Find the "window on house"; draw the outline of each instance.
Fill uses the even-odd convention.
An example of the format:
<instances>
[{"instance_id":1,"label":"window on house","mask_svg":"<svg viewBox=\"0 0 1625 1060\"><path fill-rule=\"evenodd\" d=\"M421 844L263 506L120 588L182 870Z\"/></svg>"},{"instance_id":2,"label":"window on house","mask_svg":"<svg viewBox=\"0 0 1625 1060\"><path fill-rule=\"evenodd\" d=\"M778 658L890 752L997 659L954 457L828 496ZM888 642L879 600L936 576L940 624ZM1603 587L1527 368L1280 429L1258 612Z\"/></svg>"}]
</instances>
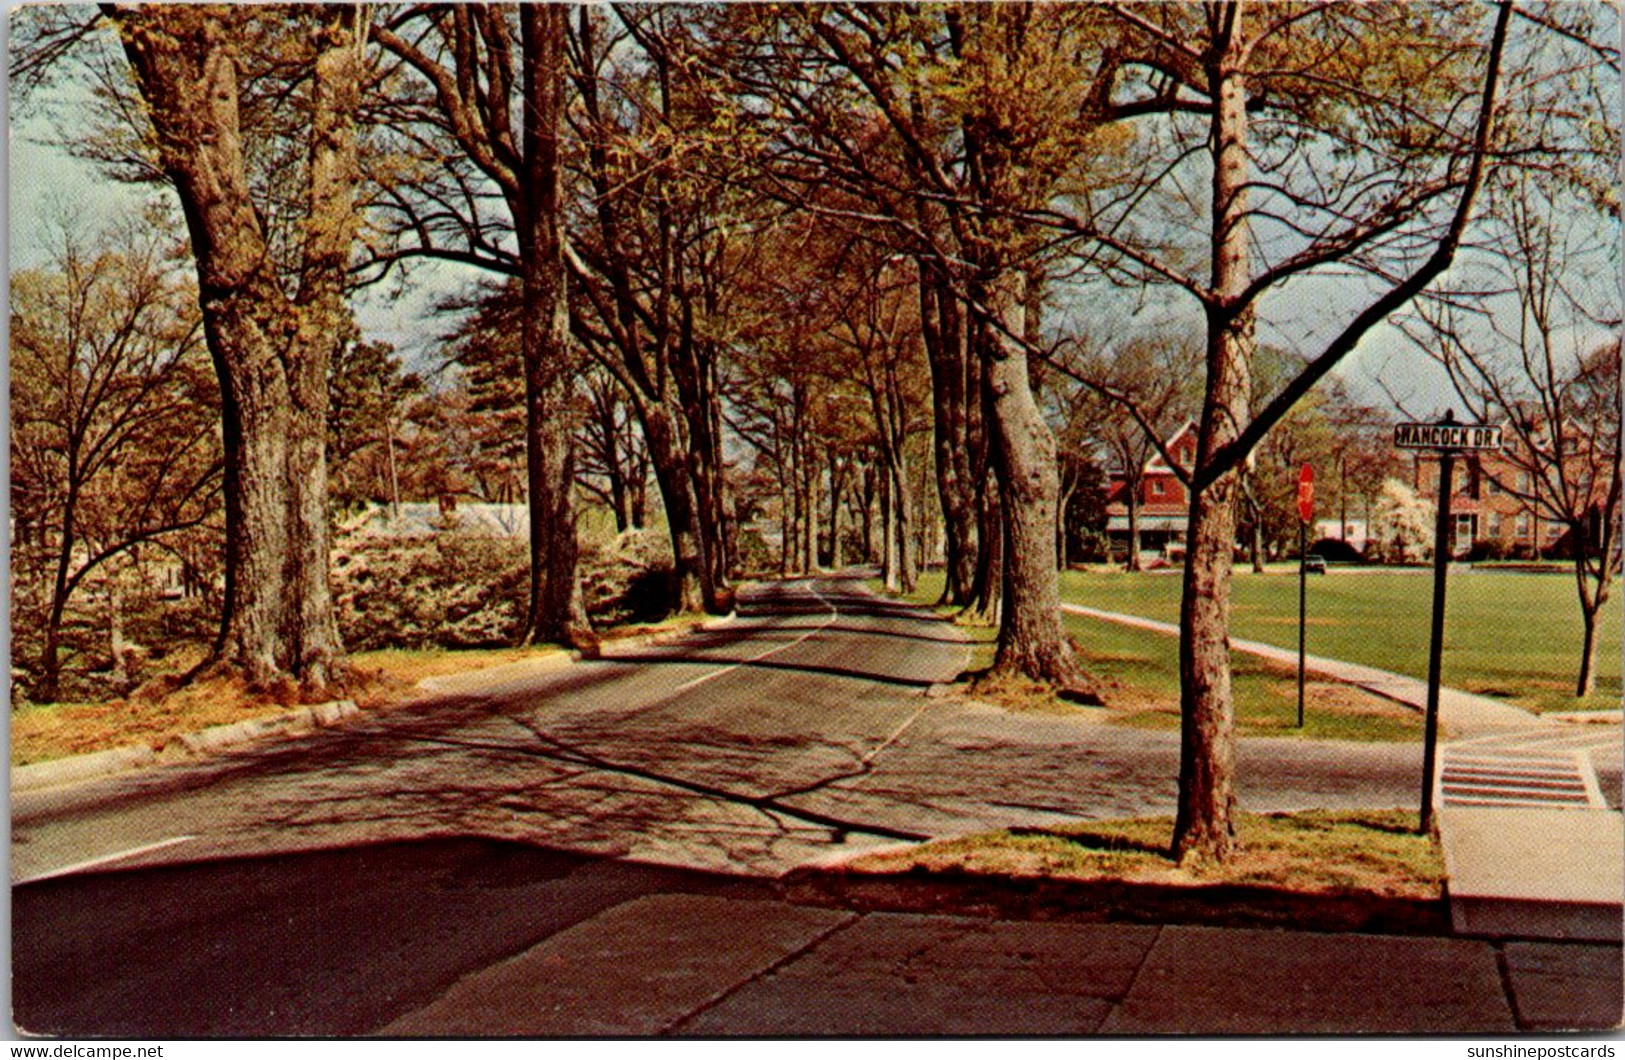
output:
<instances>
[{"instance_id":1,"label":"window on house","mask_svg":"<svg viewBox=\"0 0 1625 1060\"><path fill-rule=\"evenodd\" d=\"M1488 535L1492 538L1498 538L1501 536L1503 527L1502 513L1493 511L1488 514ZM1490 480L1492 484L1494 480Z\"/></svg>"},{"instance_id":2,"label":"window on house","mask_svg":"<svg viewBox=\"0 0 1625 1060\"><path fill-rule=\"evenodd\" d=\"M1154 496L1163 496L1165 489L1165 483L1159 479L1155 479L1150 482L1150 493Z\"/></svg>"},{"instance_id":3,"label":"window on house","mask_svg":"<svg viewBox=\"0 0 1625 1060\"><path fill-rule=\"evenodd\" d=\"M1517 517L1515 525L1516 535L1519 539L1528 539L1531 535L1531 519L1528 513L1520 513Z\"/></svg>"}]
</instances>

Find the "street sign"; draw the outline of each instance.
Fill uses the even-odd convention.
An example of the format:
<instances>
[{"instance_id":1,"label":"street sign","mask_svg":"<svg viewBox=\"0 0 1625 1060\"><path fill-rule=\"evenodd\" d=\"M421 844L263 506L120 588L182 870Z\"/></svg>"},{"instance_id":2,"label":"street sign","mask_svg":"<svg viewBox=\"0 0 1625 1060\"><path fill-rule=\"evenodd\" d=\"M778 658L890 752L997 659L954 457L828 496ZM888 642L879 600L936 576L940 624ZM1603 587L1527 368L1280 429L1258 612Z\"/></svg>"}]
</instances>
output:
<instances>
[{"instance_id":1,"label":"street sign","mask_svg":"<svg viewBox=\"0 0 1625 1060\"><path fill-rule=\"evenodd\" d=\"M1402 423L1395 426L1394 445L1399 448L1466 450L1498 449L1502 447L1502 427L1480 424L1458 424L1446 421L1438 423Z\"/></svg>"},{"instance_id":2,"label":"street sign","mask_svg":"<svg viewBox=\"0 0 1625 1060\"><path fill-rule=\"evenodd\" d=\"M1306 523L1311 520L1313 513L1313 496L1314 476L1312 467L1306 463L1301 469L1298 483L1297 496L1298 513L1302 522Z\"/></svg>"},{"instance_id":3,"label":"street sign","mask_svg":"<svg viewBox=\"0 0 1625 1060\"><path fill-rule=\"evenodd\" d=\"M1435 528L1433 598L1423 747L1423 777L1419 826L1423 834L1431 834L1435 828L1434 808L1442 647L1445 613L1446 577L1450 559L1449 534L1451 519L1452 475L1455 453L1464 450L1500 449L1503 443L1500 426L1456 423L1453 411L1448 411L1438 423L1406 423L1395 425L1394 445L1400 448L1438 450L1438 497Z\"/></svg>"}]
</instances>

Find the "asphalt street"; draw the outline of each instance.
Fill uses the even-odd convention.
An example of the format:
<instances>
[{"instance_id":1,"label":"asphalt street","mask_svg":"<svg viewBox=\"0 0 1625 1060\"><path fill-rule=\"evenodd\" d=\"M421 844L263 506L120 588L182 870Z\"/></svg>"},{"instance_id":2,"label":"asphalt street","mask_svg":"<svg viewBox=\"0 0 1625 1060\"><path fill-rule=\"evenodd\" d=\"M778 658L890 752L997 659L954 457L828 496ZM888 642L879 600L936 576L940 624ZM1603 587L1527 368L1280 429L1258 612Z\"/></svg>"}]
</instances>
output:
<instances>
[{"instance_id":1,"label":"asphalt street","mask_svg":"<svg viewBox=\"0 0 1625 1060\"><path fill-rule=\"evenodd\" d=\"M856 580L820 579L762 585L743 594L737 620L669 645L612 651L605 658L451 697L430 697L308 738L13 798L14 998L22 1027L66 1033L238 1033L279 1024L296 1033L353 1033L400 1013L455 978L653 884L647 874L678 873L695 888L750 888L799 864L905 839L1072 818L1172 812L1178 735L1105 725L1099 714L1024 716L925 692L964 668L970 649L951 623L873 595ZM1409 746L1252 739L1242 745L1243 804L1250 809L1410 805L1419 785L1419 751ZM207 1000L186 983L211 983Z\"/></svg>"},{"instance_id":2,"label":"asphalt street","mask_svg":"<svg viewBox=\"0 0 1625 1060\"><path fill-rule=\"evenodd\" d=\"M970 651L958 629L930 614L877 597L853 579L770 583L744 593L738 620L671 645L625 649L563 670L489 685L476 694L426 699L306 738L66 788L18 794L13 801L13 881L114 857L126 866L447 835L476 835L707 870L771 876L804 861L881 843L1001 825L1172 811L1176 780L1178 735L1102 724L1101 714L1025 715L923 693L963 669ZM1419 784L1419 753L1410 746L1271 739L1243 741L1243 802L1252 809L1409 805Z\"/></svg>"}]
</instances>

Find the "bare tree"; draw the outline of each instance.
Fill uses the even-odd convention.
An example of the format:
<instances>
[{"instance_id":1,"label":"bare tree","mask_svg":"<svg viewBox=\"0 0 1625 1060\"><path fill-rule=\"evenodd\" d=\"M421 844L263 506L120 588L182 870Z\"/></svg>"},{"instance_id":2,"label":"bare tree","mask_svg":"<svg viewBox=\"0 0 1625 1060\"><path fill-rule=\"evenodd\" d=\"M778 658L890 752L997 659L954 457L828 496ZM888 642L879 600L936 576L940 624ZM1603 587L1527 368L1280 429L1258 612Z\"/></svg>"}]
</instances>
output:
<instances>
[{"instance_id":1,"label":"bare tree","mask_svg":"<svg viewBox=\"0 0 1625 1060\"><path fill-rule=\"evenodd\" d=\"M1182 755L1174 850L1181 860L1228 859L1235 850L1234 723L1228 647L1230 584L1241 466L1268 432L1377 325L1411 301L1448 268L1460 246L1487 166L1511 6L1500 6L1485 48L1481 26L1451 9L1421 22L1397 18L1390 8L1250 6L1238 1L1196 7L1105 5L1129 35L1107 62L1100 99L1107 117L1125 122L1154 118L1184 153L1207 161L1206 278L1187 271L1176 225L1136 221L1150 192L1167 183L1169 202L1189 206L1180 166L1154 162L1145 187L1126 200L1084 199L1076 210L1057 203L1030 215L1087 241L1106 274L1131 283L1169 285L1196 300L1206 326L1205 371L1196 460L1189 474L1191 506L1181 610ZM1371 299L1268 400L1255 403L1253 369L1257 317L1266 296L1292 280L1327 269L1352 267L1372 279ZM1361 72L1412 54L1431 74L1414 92L1372 92Z\"/></svg>"},{"instance_id":2,"label":"bare tree","mask_svg":"<svg viewBox=\"0 0 1625 1060\"><path fill-rule=\"evenodd\" d=\"M580 593L573 491L575 477L576 363L568 339L569 312L566 292L562 132L565 112L565 10L556 4L521 9L472 5L454 8L410 8L388 13L371 28L372 36L416 79L419 89L373 102L373 118L398 136L397 153L375 183L373 207L394 241L377 249L371 262L383 271L414 256L470 263L516 279L524 402L527 501L530 507L530 570L524 639L587 645L594 641Z\"/></svg>"},{"instance_id":3,"label":"bare tree","mask_svg":"<svg viewBox=\"0 0 1625 1060\"><path fill-rule=\"evenodd\" d=\"M221 459L215 432L220 400L210 376L194 289L180 282L163 260L161 240L152 233L128 232L112 247L84 243L65 231L51 268L17 271L11 280L11 437L16 625L39 631L39 656L24 663L35 672L31 695L44 702L57 698L62 669L63 623L71 600L88 578L149 542L163 542L218 515Z\"/></svg>"},{"instance_id":4,"label":"bare tree","mask_svg":"<svg viewBox=\"0 0 1625 1060\"><path fill-rule=\"evenodd\" d=\"M1607 250L1612 229L1608 215L1573 197L1550 173L1511 171L1492 190L1491 201L1500 232L1498 274L1514 307L1506 313L1480 309L1487 301L1481 290L1464 297L1445 294L1420 314L1427 327L1412 329L1416 339L1437 356L1472 418L1503 424L1510 438L1500 457L1514 472L1496 477L1495 488L1522 501L1546 521L1564 528L1571 554L1583 632L1574 693L1582 698L1594 691L1597 623L1620 569L1621 421L1619 297ZM1612 154L1599 152L1595 163L1605 169Z\"/></svg>"}]
</instances>

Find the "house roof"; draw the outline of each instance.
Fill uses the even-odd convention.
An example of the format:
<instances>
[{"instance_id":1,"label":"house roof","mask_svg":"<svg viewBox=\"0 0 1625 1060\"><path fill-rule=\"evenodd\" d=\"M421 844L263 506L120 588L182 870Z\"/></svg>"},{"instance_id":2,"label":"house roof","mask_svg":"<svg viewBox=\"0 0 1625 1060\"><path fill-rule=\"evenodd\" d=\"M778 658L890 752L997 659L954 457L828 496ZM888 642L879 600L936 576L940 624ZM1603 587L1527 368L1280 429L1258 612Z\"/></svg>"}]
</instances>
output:
<instances>
[{"instance_id":1,"label":"house roof","mask_svg":"<svg viewBox=\"0 0 1625 1060\"><path fill-rule=\"evenodd\" d=\"M1194 434L1197 430L1197 425L1194 419L1187 419L1165 442L1164 447L1167 451L1171 452L1177 448L1184 439L1187 434ZM1147 473L1155 473L1174 474L1173 469L1163 460L1160 452L1153 452L1146 462L1143 471Z\"/></svg>"}]
</instances>

